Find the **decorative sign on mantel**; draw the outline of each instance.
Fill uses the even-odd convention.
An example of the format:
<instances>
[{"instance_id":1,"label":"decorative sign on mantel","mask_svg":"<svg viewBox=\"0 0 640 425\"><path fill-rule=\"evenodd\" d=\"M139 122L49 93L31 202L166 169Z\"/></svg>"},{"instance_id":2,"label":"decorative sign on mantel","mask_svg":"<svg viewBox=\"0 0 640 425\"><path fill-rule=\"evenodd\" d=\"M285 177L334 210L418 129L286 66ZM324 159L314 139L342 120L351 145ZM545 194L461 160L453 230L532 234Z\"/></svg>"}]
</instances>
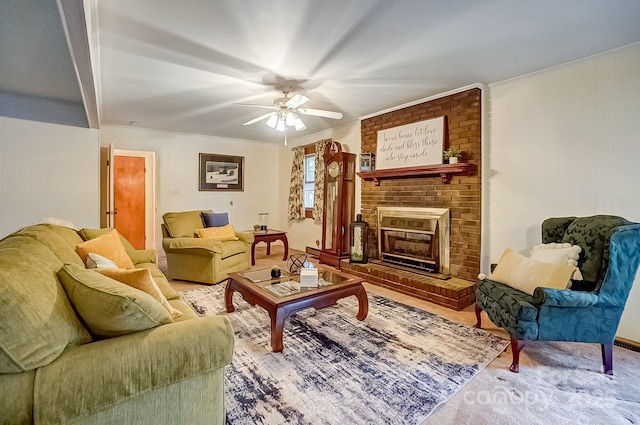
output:
<instances>
[{"instance_id":1,"label":"decorative sign on mantel","mask_svg":"<svg viewBox=\"0 0 640 425\"><path fill-rule=\"evenodd\" d=\"M376 169L379 170L439 164L443 164L443 140L445 116L378 131L377 136Z\"/></svg>"}]
</instances>

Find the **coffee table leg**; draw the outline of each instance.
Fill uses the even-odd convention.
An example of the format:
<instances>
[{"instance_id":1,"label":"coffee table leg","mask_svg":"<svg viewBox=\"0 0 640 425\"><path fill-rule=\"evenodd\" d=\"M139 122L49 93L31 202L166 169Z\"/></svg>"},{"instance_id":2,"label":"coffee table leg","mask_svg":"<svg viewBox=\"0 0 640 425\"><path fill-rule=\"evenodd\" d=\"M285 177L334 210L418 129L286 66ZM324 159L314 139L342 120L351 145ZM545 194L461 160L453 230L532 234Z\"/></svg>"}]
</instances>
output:
<instances>
[{"instance_id":1,"label":"coffee table leg","mask_svg":"<svg viewBox=\"0 0 640 425\"><path fill-rule=\"evenodd\" d=\"M282 352L283 348L283 339L284 313L282 309L278 309L274 312L270 312L271 322L271 343L273 352Z\"/></svg>"},{"instance_id":2,"label":"coffee table leg","mask_svg":"<svg viewBox=\"0 0 640 425\"><path fill-rule=\"evenodd\" d=\"M368 313L368 300L366 292L363 286L361 284L357 290L355 294L359 302L359 310L356 318L361 321L367 317Z\"/></svg>"},{"instance_id":3,"label":"coffee table leg","mask_svg":"<svg viewBox=\"0 0 640 425\"><path fill-rule=\"evenodd\" d=\"M230 279L229 278L225 287L225 301L226 311L230 313L235 311L232 300L234 292L235 292L234 288L232 286L232 280Z\"/></svg>"}]
</instances>

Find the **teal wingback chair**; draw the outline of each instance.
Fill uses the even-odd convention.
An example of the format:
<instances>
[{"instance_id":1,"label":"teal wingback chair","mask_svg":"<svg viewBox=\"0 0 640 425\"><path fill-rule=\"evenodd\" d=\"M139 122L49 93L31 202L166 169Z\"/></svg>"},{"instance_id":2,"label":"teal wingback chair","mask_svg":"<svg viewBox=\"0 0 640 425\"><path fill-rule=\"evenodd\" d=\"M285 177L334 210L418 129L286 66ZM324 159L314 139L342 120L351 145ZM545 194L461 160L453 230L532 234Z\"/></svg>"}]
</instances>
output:
<instances>
[{"instance_id":1,"label":"teal wingback chair","mask_svg":"<svg viewBox=\"0 0 640 425\"><path fill-rule=\"evenodd\" d=\"M542 224L542 243L569 243L580 246L582 250L578 264L584 278L581 290L567 289L536 288L532 296L506 285L485 278L478 282L476 307L477 327L481 327L481 312L485 311L492 322L506 330L511 336L512 361L511 372L519 372L519 354L526 341L569 341L601 344L604 373L611 375L613 371L612 352L615 336L624 307L635 278L640 261L640 224L630 222L621 217L606 215L598 215L587 217L567 217L546 219ZM573 289L580 283L574 282Z\"/></svg>"}]
</instances>

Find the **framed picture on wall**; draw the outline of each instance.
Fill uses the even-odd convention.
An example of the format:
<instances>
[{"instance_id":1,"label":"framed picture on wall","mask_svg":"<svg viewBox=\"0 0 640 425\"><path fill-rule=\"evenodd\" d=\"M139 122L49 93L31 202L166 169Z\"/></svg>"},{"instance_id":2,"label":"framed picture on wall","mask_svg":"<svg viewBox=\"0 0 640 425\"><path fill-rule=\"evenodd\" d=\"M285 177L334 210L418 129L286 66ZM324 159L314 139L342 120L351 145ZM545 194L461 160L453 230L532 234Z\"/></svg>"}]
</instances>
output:
<instances>
[{"instance_id":1,"label":"framed picture on wall","mask_svg":"<svg viewBox=\"0 0 640 425\"><path fill-rule=\"evenodd\" d=\"M201 153L199 155L199 191L244 191L244 157Z\"/></svg>"}]
</instances>

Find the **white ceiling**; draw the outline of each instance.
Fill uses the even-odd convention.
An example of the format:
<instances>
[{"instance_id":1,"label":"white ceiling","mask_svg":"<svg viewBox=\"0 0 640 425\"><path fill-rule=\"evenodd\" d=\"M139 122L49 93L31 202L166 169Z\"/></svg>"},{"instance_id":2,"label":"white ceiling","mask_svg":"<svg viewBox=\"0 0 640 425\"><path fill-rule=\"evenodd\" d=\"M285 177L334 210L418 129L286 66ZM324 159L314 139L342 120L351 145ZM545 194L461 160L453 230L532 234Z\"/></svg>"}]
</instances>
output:
<instances>
[{"instance_id":1,"label":"white ceiling","mask_svg":"<svg viewBox=\"0 0 640 425\"><path fill-rule=\"evenodd\" d=\"M287 82L312 100L304 106L343 112L342 121L303 115L307 134L354 121L365 115L475 83L488 84L640 41L640 1L636 0L292 0L84 0L84 5L96 26L99 68L94 70L101 124L129 125L133 121L140 127L279 143L283 135L260 122L249 127L241 124L268 111L263 109L235 106L236 102L271 105L274 98L282 96L275 88ZM41 6L54 0L0 0L0 40L13 40L8 46L0 41L0 91L76 99L79 92L67 87L71 67L55 63L61 57L75 57L68 52L55 56L52 38L64 33L59 15L51 18L61 26L50 30L49 43L31 41L20 48L20 39L33 40L39 33L28 28L34 25L43 30L52 22L33 18L54 8ZM59 0L61 5L82 7L82 0ZM47 59L55 65L34 66L34 61ZM38 15L30 12L24 8L37 8ZM14 12L9 16L6 5Z\"/></svg>"}]
</instances>

